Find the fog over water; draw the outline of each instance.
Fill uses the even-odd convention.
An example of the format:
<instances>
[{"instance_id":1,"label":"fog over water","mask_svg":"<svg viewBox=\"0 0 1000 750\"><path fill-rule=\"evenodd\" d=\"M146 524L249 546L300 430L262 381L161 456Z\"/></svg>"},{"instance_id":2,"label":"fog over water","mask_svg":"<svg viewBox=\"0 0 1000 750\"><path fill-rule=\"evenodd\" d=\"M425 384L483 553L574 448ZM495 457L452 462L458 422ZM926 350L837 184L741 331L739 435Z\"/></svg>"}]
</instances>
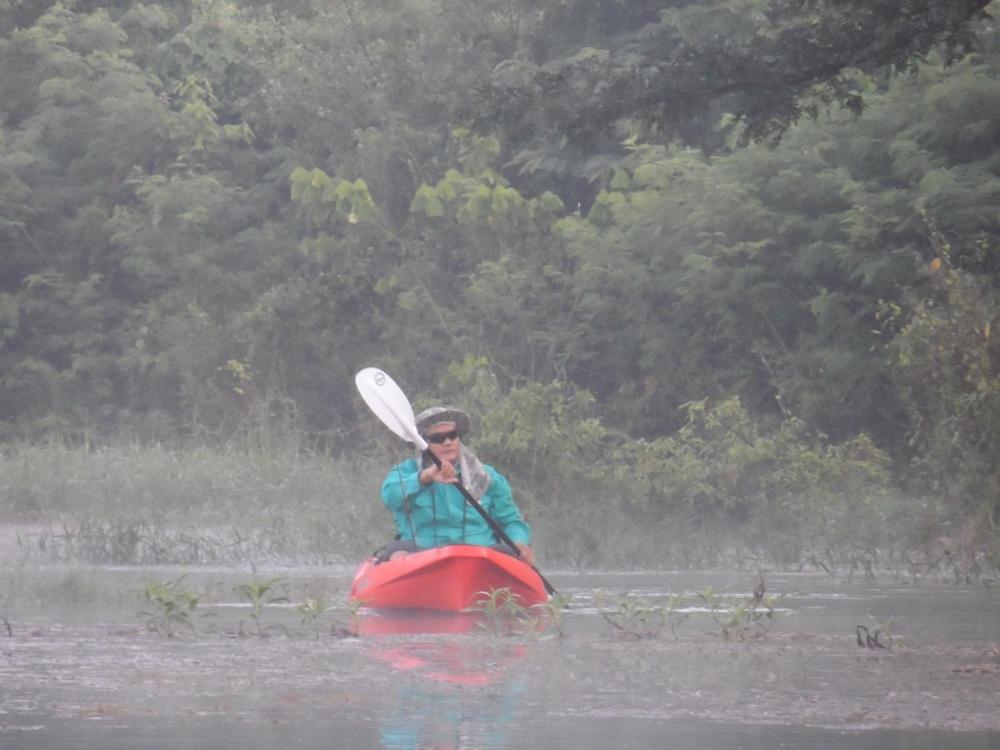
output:
<instances>
[{"instance_id":1,"label":"fog over water","mask_svg":"<svg viewBox=\"0 0 1000 750\"><path fill-rule=\"evenodd\" d=\"M0 750L375 748L381 750L531 750L1000 749L1000 29L997 0L335 0L0 0ZM560 593L545 605L422 617L361 610L347 599L356 564L394 536L423 543L413 517L454 520L452 540L469 541L465 505L441 515L433 491L389 513L381 494L389 468L411 458L422 439L400 417L445 402L469 413L451 435L508 481L542 571ZM497 476L456 452L470 487L503 490ZM505 496L490 505L528 537ZM355 378L371 368L378 399Z\"/></svg>"}]
</instances>

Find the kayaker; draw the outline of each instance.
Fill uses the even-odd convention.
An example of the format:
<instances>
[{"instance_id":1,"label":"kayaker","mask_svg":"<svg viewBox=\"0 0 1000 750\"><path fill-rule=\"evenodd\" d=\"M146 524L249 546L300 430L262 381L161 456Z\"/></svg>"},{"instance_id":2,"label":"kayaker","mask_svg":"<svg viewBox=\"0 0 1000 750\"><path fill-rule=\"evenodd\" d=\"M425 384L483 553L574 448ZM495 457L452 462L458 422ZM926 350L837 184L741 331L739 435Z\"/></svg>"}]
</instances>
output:
<instances>
[{"instance_id":1,"label":"kayaker","mask_svg":"<svg viewBox=\"0 0 1000 750\"><path fill-rule=\"evenodd\" d=\"M469 504L456 486L459 481L488 513L516 546L523 560L534 566L534 555L530 545L530 530L513 499L508 480L491 466L483 463L462 442L462 437L470 432L471 420L464 411L452 407L438 406L423 411L415 417L417 429L441 463L440 467L422 456L404 461L392 468L384 480L381 491L382 499L393 514L398 537L376 553L379 560L395 559L410 552L450 544L470 544L495 547L513 553L507 546L499 543L488 524Z\"/></svg>"}]
</instances>

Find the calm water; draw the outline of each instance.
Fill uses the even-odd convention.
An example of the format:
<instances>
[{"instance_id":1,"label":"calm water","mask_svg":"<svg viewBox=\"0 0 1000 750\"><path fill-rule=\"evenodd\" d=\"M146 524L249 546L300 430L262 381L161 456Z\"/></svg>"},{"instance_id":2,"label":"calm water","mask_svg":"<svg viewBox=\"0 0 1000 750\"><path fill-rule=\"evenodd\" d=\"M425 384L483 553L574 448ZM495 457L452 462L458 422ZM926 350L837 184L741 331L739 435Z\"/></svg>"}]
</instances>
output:
<instances>
[{"instance_id":1,"label":"calm water","mask_svg":"<svg viewBox=\"0 0 1000 750\"><path fill-rule=\"evenodd\" d=\"M792 748L1000 749L1000 593L982 585L957 587L940 581L848 583L826 576L766 574L767 593L780 595L780 614L767 633L753 625L728 642L695 594L710 586L717 596L747 596L756 577L738 573L574 574L545 571L556 587L574 598L562 624L563 634L493 636L480 630L462 633L454 620L422 622L420 632L366 616L361 639L310 633L290 603L265 610L269 638L250 637L249 611L232 594L232 584L250 577L232 570L190 570L185 581L211 602L197 632L166 640L142 630L138 602L129 597L145 577L168 580L180 572L100 568L86 573L97 585L126 593L115 606L38 607L0 599L0 614L11 623L12 635L0 624L0 749L54 748L471 748L670 748L680 750ZM670 593L687 595L675 615L676 638L666 626L648 640L625 638L604 619L624 600L657 602ZM322 591L333 598L345 592L351 570L281 570L292 603ZM889 630L892 650L861 648L856 643L856 626Z\"/></svg>"}]
</instances>

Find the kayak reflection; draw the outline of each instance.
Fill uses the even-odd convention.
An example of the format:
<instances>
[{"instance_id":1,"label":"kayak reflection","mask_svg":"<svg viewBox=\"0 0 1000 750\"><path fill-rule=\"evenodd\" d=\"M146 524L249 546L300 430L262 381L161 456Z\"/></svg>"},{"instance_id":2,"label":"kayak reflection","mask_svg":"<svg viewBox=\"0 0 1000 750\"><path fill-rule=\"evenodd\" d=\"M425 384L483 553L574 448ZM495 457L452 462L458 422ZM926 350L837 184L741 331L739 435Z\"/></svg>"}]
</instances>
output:
<instances>
[{"instance_id":1,"label":"kayak reflection","mask_svg":"<svg viewBox=\"0 0 1000 750\"><path fill-rule=\"evenodd\" d=\"M525 686L514 666L527 655L527 645L495 642L484 639L458 640L454 636L401 642L395 640L373 644L367 653L397 674L396 693L380 723L380 745L388 750L463 749L491 750L506 747L508 730Z\"/></svg>"},{"instance_id":2,"label":"kayak reflection","mask_svg":"<svg viewBox=\"0 0 1000 750\"><path fill-rule=\"evenodd\" d=\"M378 636L435 634L480 634L489 633L493 635L542 634L552 627L553 616L550 612L540 611L517 610L512 613L490 614L484 610L474 609L461 612L447 612L423 609L371 609L363 608L358 611L355 621L358 635L363 637Z\"/></svg>"},{"instance_id":3,"label":"kayak reflection","mask_svg":"<svg viewBox=\"0 0 1000 750\"><path fill-rule=\"evenodd\" d=\"M436 634L469 634L482 630L486 624L484 615L477 611L449 613L432 610L416 609L379 610L361 609L357 619L358 632L362 637L373 636Z\"/></svg>"}]
</instances>

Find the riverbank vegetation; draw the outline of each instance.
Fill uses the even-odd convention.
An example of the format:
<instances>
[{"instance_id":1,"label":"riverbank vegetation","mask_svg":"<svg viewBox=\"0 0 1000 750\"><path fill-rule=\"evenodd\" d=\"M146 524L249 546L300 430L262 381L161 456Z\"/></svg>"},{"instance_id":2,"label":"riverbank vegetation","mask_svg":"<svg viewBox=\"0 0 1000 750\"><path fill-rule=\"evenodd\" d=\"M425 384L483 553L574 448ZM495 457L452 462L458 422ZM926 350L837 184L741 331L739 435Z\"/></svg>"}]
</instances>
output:
<instances>
[{"instance_id":1,"label":"riverbank vegetation","mask_svg":"<svg viewBox=\"0 0 1000 750\"><path fill-rule=\"evenodd\" d=\"M568 429L582 442L574 446L560 440L498 443L492 447L514 467L522 508L536 529L536 542L549 566L630 568L735 566L755 569L772 565L864 577L887 571L911 579L931 575L963 582L988 574L995 564L987 547L972 550L940 535L955 521L945 504L904 496L889 473L889 461L866 437L835 445L808 442L795 422L769 434L756 427L736 401L712 409L691 405L688 423L674 435L654 441L625 441L590 419L588 425L545 420L546 430ZM161 446L50 446L19 445L0 455L5 518L15 524L6 545L7 560L161 565L339 563L358 561L391 537L390 521L376 494L387 460L292 453L267 458L233 449L168 449ZM581 451L592 457L583 472L546 471L546 467L571 466Z\"/></svg>"},{"instance_id":2,"label":"riverbank vegetation","mask_svg":"<svg viewBox=\"0 0 1000 750\"><path fill-rule=\"evenodd\" d=\"M171 0L165 3L0 1L0 514L41 529L31 543L48 554L120 561L205 561L259 556L355 559L383 541L389 529L376 495L383 470L407 451L389 441L353 390L353 372L374 363L390 371L419 406L450 400L476 416L472 446L513 479L546 563L627 567L713 564L722 556L814 567L947 567L964 576L1000 563L1000 346L998 342L1000 39L986 0L900 2L453 2L422 0L327 4Z\"/></svg>"}]
</instances>

